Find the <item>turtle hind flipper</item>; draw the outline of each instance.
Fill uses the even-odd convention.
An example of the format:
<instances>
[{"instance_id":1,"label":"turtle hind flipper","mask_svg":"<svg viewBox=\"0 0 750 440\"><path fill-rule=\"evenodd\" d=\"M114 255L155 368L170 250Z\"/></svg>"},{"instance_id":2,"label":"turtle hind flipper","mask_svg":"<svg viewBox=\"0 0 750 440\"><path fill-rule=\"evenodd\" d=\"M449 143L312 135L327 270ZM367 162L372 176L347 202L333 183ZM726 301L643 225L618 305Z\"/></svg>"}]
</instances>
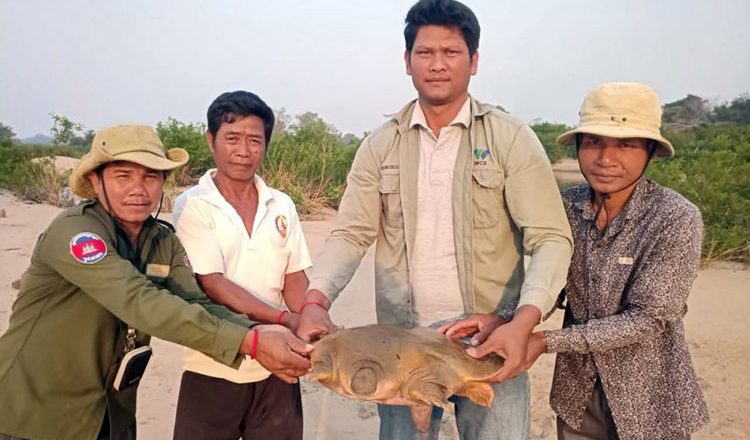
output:
<instances>
[{"instance_id":1,"label":"turtle hind flipper","mask_svg":"<svg viewBox=\"0 0 750 440\"><path fill-rule=\"evenodd\" d=\"M485 407L489 407L494 399L494 392L492 387L489 383L483 382L475 382L471 381L466 383L463 388L457 391L456 394L469 398L472 402Z\"/></svg>"},{"instance_id":2,"label":"turtle hind flipper","mask_svg":"<svg viewBox=\"0 0 750 440\"><path fill-rule=\"evenodd\" d=\"M430 423L432 414L433 406L429 405L414 405L410 407L411 418L414 424L420 434L426 437L429 432Z\"/></svg>"}]
</instances>

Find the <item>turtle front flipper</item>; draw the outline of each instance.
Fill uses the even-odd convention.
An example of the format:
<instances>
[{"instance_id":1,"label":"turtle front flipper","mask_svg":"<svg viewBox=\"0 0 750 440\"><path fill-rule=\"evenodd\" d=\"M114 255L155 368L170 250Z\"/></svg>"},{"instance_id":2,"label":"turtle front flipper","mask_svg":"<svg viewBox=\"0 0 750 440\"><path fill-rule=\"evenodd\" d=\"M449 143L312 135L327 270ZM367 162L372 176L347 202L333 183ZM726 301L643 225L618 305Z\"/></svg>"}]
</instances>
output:
<instances>
[{"instance_id":1,"label":"turtle front flipper","mask_svg":"<svg viewBox=\"0 0 750 440\"><path fill-rule=\"evenodd\" d=\"M416 404L410 406L411 417L418 431L419 438L428 438L430 424L433 406L438 406L448 411L450 404L448 400L449 394L447 387L435 381L437 378L431 373L429 368L414 372L405 382L402 387L402 395Z\"/></svg>"},{"instance_id":2,"label":"turtle front flipper","mask_svg":"<svg viewBox=\"0 0 750 440\"><path fill-rule=\"evenodd\" d=\"M362 367L353 375L350 386L352 390L356 395L363 396L371 396L377 391L378 377L375 369L368 367Z\"/></svg>"},{"instance_id":3,"label":"turtle front flipper","mask_svg":"<svg viewBox=\"0 0 750 440\"><path fill-rule=\"evenodd\" d=\"M447 409L449 405L448 399L449 395L446 386L436 380L437 378L431 373L429 369L423 369L413 372L403 384L401 388L401 395L417 404L426 404L432 406L436 406Z\"/></svg>"},{"instance_id":4,"label":"turtle front flipper","mask_svg":"<svg viewBox=\"0 0 750 440\"><path fill-rule=\"evenodd\" d=\"M377 392L379 382L387 375L379 360L366 358L355 362L351 367L352 375L349 386L352 393L357 396L366 398L372 396Z\"/></svg>"}]
</instances>

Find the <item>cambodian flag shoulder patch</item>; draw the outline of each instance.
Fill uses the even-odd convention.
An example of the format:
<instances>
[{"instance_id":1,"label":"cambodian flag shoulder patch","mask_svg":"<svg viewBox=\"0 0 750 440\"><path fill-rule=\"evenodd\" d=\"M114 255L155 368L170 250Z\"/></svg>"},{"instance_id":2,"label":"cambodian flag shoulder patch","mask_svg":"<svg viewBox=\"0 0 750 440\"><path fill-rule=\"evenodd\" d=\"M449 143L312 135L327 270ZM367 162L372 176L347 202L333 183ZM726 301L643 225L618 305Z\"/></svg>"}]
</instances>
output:
<instances>
[{"instance_id":1,"label":"cambodian flag shoulder patch","mask_svg":"<svg viewBox=\"0 0 750 440\"><path fill-rule=\"evenodd\" d=\"M93 264L103 259L107 254L107 247L105 241L95 234L88 232L84 232L76 235L70 240L70 251L72 256L79 262L85 264Z\"/></svg>"}]
</instances>

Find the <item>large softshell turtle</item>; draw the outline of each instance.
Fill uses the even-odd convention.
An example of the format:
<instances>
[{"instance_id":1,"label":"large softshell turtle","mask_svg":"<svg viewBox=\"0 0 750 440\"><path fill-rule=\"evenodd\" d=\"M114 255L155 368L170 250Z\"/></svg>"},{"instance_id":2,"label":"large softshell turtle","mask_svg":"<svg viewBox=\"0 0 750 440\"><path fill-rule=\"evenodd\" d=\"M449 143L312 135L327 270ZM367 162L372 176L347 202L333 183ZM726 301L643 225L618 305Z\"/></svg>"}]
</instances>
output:
<instances>
[{"instance_id":1,"label":"large softshell turtle","mask_svg":"<svg viewBox=\"0 0 750 440\"><path fill-rule=\"evenodd\" d=\"M409 329L379 324L336 331L316 342L311 355L312 368L306 377L310 380L319 382L331 390L346 396L380 403L411 406L412 417L418 429L427 432L432 406L447 407L449 403L447 398L455 394L465 396L480 405L489 406L494 398L493 388L484 381L497 373L503 364L502 358L492 355L479 359L472 358L465 352L467 345L453 341L436 331L425 328Z\"/></svg>"}]
</instances>

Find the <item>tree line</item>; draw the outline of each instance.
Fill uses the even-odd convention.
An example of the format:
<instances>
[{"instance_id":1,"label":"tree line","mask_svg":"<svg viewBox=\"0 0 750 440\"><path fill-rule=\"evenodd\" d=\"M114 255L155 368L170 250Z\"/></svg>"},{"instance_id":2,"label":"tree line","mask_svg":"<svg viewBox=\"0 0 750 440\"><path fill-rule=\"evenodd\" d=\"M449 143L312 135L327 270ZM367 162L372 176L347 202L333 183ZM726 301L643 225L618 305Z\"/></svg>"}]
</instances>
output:
<instances>
[{"instance_id":1,"label":"tree line","mask_svg":"<svg viewBox=\"0 0 750 440\"><path fill-rule=\"evenodd\" d=\"M750 262L750 96L742 95L729 102L711 107L707 101L694 95L664 105L664 135L675 145L675 158L655 160L646 173L648 177L681 193L700 208L705 225L703 257L708 260L726 259ZM344 191L347 172L363 136L343 134L312 111L292 118L282 109L277 112L277 122L261 173L268 184L289 194L303 215L313 213L325 207L336 208ZM22 145L15 141L12 127L0 123L0 187L8 188L23 197L41 201L68 200L52 194L66 185L66 177L52 178L43 163L31 162L31 158L55 155L78 157L87 150L94 132L62 115L51 113L53 142L50 146ZM190 153L191 161L169 179L168 184L172 192L179 192L177 188L193 184L207 170L213 167L213 161L205 139L205 124L181 122L173 118L157 123L156 129L167 148L182 147ZM571 128L564 124L542 121L531 124L552 163L566 157L575 158L575 147L562 148L555 144L555 137Z\"/></svg>"}]
</instances>

